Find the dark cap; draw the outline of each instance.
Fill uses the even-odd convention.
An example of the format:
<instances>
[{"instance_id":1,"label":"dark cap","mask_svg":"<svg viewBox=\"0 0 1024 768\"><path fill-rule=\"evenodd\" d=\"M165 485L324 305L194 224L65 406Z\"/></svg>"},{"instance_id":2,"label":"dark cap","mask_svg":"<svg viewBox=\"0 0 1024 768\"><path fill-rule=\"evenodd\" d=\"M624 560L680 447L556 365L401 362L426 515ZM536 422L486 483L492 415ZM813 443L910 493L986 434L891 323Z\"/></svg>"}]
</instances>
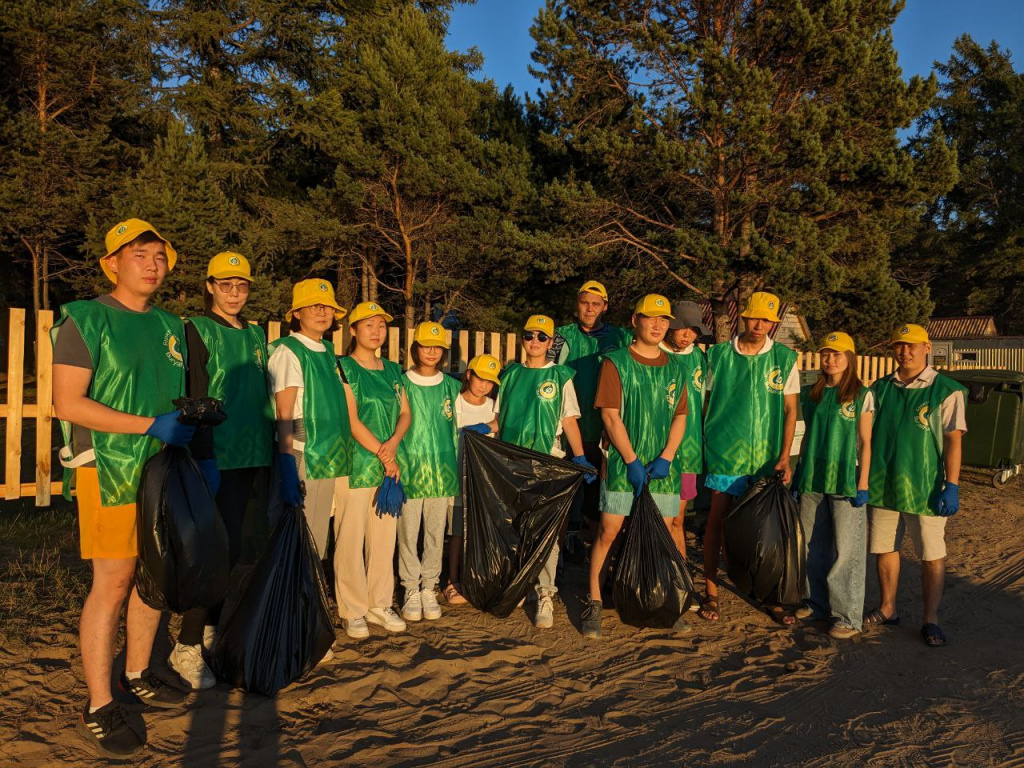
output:
<instances>
[{"instance_id":1,"label":"dark cap","mask_svg":"<svg viewBox=\"0 0 1024 768\"><path fill-rule=\"evenodd\" d=\"M702 310L697 303L690 301L679 301L674 303L672 308L674 317L669 326L670 330L677 330L687 328L697 328L700 336L710 335L710 331L704 323Z\"/></svg>"}]
</instances>

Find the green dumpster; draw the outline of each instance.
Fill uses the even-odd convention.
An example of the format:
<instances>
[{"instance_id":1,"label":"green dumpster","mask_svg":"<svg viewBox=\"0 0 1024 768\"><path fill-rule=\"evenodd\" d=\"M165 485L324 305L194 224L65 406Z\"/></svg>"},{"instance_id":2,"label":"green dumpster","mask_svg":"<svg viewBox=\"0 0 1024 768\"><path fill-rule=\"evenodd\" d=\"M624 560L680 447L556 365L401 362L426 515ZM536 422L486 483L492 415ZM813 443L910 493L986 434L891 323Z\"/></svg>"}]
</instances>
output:
<instances>
[{"instance_id":1,"label":"green dumpster","mask_svg":"<svg viewBox=\"0 0 1024 768\"><path fill-rule=\"evenodd\" d=\"M1003 370L967 370L945 372L968 389L966 411L968 431L963 440L963 464L993 470L992 485L1000 488L1017 479L1024 470L1024 372Z\"/></svg>"}]
</instances>

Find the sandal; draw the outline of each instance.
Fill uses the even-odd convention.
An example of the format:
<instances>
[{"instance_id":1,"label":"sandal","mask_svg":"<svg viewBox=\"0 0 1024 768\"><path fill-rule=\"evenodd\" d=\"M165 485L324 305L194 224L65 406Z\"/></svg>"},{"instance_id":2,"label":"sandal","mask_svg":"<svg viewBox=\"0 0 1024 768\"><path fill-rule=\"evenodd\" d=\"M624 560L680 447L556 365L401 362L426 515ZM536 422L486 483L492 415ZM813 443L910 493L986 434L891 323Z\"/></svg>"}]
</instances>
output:
<instances>
[{"instance_id":1,"label":"sandal","mask_svg":"<svg viewBox=\"0 0 1024 768\"><path fill-rule=\"evenodd\" d=\"M793 612L780 605L773 605L765 608L765 613L774 621L781 626L786 627L793 627L798 622Z\"/></svg>"},{"instance_id":2,"label":"sandal","mask_svg":"<svg viewBox=\"0 0 1024 768\"><path fill-rule=\"evenodd\" d=\"M899 624L900 620L898 616L894 616L888 617L881 612L880 608L876 608L864 616L863 620L863 624L867 626L895 626Z\"/></svg>"},{"instance_id":3,"label":"sandal","mask_svg":"<svg viewBox=\"0 0 1024 768\"><path fill-rule=\"evenodd\" d=\"M937 624L931 623L926 623L921 628L920 632L923 640L926 645L933 648L942 647L947 644L947 640L942 630Z\"/></svg>"},{"instance_id":4,"label":"sandal","mask_svg":"<svg viewBox=\"0 0 1024 768\"><path fill-rule=\"evenodd\" d=\"M461 592L461 584L449 583L442 593L446 601L450 605L462 605L468 602Z\"/></svg>"},{"instance_id":5,"label":"sandal","mask_svg":"<svg viewBox=\"0 0 1024 768\"><path fill-rule=\"evenodd\" d=\"M701 604L697 614L702 618L709 621L719 621L721 616L719 606L716 598L710 597L706 597Z\"/></svg>"}]
</instances>

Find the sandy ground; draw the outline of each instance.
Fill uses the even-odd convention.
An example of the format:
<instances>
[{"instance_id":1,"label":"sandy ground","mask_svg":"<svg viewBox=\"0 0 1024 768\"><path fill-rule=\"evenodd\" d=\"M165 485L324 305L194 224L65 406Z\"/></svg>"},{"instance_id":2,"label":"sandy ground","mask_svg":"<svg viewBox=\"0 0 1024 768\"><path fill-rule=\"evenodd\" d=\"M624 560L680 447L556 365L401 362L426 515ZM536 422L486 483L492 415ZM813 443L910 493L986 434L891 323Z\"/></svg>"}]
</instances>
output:
<instances>
[{"instance_id":1,"label":"sandy ground","mask_svg":"<svg viewBox=\"0 0 1024 768\"><path fill-rule=\"evenodd\" d=\"M900 766L977 765L1024 766L1024 485L997 492L980 475L964 478L962 511L948 524L949 572L941 619L951 642L945 649L927 649L920 640L920 578L915 557L906 549L899 627L873 631L853 641L834 642L814 623L784 631L734 595L725 595L723 621L712 625L691 614L694 631L687 635L625 627L607 610L602 641L584 641L578 631L584 568L571 568L554 630L536 631L523 610L502 622L467 607L447 610L440 621L414 624L408 633L387 638L377 627L368 641L352 642L339 631L335 659L272 699L219 687L195 697L183 711L144 712L149 744L135 764L158 766L426 765L467 767L535 765ZM84 693L75 646L76 604L48 615L20 641L0 650L0 765L99 765L73 727ZM868 603L872 606L878 591L869 563Z\"/></svg>"}]
</instances>

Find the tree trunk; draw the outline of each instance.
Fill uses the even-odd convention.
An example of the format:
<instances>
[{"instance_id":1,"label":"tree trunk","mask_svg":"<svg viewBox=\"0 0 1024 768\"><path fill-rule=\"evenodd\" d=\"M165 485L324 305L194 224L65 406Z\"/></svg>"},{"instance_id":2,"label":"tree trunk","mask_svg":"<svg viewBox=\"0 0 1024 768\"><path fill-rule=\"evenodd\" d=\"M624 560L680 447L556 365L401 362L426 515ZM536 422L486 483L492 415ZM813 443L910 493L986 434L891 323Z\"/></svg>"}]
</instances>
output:
<instances>
[{"instance_id":1,"label":"tree trunk","mask_svg":"<svg viewBox=\"0 0 1024 768\"><path fill-rule=\"evenodd\" d=\"M730 340L732 334L732 330L729 312L729 302L728 297L712 296L710 300L713 316L713 327L712 329L716 343L726 342Z\"/></svg>"}]
</instances>

